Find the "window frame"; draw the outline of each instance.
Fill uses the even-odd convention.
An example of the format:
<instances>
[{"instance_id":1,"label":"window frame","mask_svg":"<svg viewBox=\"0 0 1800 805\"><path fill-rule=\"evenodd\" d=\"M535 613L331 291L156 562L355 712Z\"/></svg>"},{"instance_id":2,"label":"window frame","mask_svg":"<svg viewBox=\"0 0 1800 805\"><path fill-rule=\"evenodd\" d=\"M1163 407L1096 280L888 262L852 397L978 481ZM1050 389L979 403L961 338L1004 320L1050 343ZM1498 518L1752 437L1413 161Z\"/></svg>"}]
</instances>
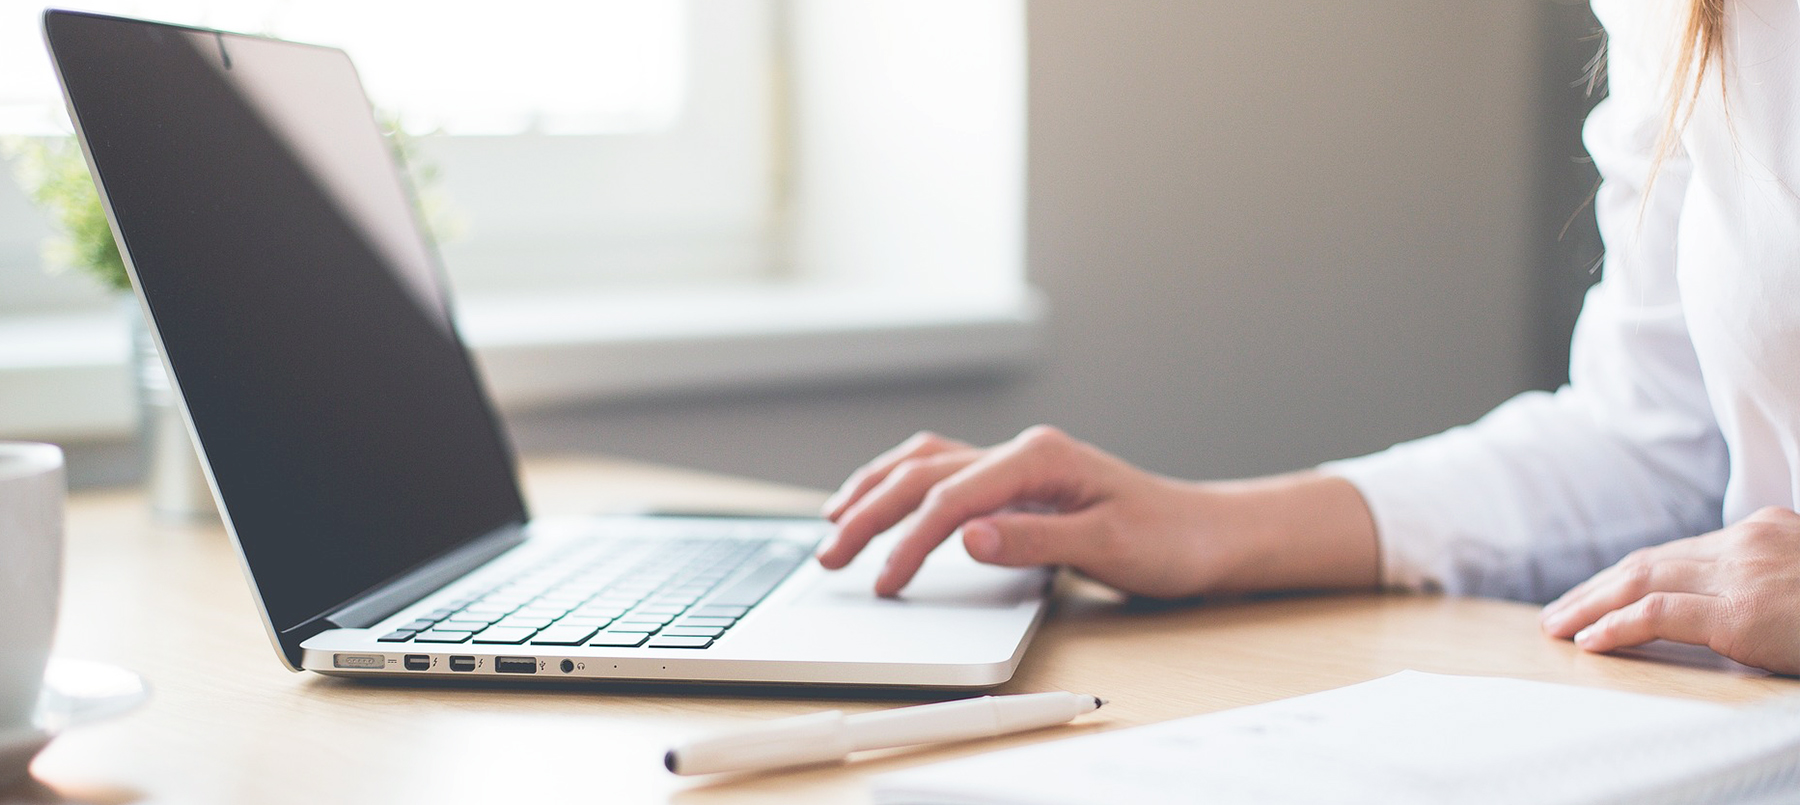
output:
<instances>
[{"instance_id":1,"label":"window frame","mask_svg":"<svg viewBox=\"0 0 1800 805\"><path fill-rule=\"evenodd\" d=\"M458 322L503 413L628 398L1014 372L1034 364L1043 348L1050 310L1025 275L1025 85L1023 0L1000 0L968 5L948 0L853 4L835 0L777 0L788 68L808 73L784 84L781 103L792 107L774 157L787 178L777 185L767 270L667 284L569 288L495 288L455 275ZM125 367L128 339L115 309L51 316L0 316L0 345L64 341L54 349L0 347L0 437L107 439L127 435L136 424ZM905 66L930 62L944 69L908 72ZM950 23L963 24L954 37L941 34Z\"/></svg>"}]
</instances>

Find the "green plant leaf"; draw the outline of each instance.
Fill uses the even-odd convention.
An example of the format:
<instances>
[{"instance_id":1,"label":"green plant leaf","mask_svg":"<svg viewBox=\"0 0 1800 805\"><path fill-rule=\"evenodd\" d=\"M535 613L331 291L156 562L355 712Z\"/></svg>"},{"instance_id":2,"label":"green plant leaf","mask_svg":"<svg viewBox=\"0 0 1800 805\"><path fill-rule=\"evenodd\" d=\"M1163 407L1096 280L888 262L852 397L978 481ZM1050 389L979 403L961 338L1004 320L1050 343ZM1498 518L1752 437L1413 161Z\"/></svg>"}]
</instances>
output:
<instances>
[{"instance_id":1,"label":"green plant leaf","mask_svg":"<svg viewBox=\"0 0 1800 805\"><path fill-rule=\"evenodd\" d=\"M71 136L54 137L11 137L0 141L0 151L13 160L20 183L34 201L48 212L60 231L45 243L45 262L52 271L70 267L85 273L111 291L130 291L130 280L81 149ZM441 189L441 170L421 153L416 140L404 130L395 114L376 112L396 162L411 177L408 188L420 220L429 235L441 241L454 238L461 226Z\"/></svg>"},{"instance_id":2,"label":"green plant leaf","mask_svg":"<svg viewBox=\"0 0 1800 805\"><path fill-rule=\"evenodd\" d=\"M131 284L84 157L71 137L17 137L4 142L5 151L13 158L20 182L32 199L49 213L61 232L45 244L45 260L51 268L72 267L89 275L110 291L127 291Z\"/></svg>"}]
</instances>

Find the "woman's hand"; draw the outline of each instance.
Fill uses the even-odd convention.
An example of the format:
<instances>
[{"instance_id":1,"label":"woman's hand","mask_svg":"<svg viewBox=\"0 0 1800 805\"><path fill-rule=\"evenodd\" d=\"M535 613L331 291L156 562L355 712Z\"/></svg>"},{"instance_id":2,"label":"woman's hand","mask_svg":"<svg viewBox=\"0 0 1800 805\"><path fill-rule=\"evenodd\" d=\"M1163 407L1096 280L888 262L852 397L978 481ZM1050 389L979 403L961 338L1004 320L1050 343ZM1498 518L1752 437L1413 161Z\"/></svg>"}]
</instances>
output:
<instances>
[{"instance_id":1,"label":"woman's hand","mask_svg":"<svg viewBox=\"0 0 1800 805\"><path fill-rule=\"evenodd\" d=\"M1068 565L1126 592L1170 599L1215 591L1296 587L1374 586L1374 530L1359 494L1345 481L1308 474L1226 484L1194 484L1153 475L1050 427L1037 426L1002 444L984 449L931 434L919 434L855 472L825 505L824 514L838 525L838 536L818 553L821 565L843 568L876 536L891 529L898 541L876 583L877 594L896 595L916 573L928 554L960 527L966 551L978 561L1007 566ZM1323 545L1334 522L1350 534Z\"/></svg>"},{"instance_id":2,"label":"woman's hand","mask_svg":"<svg viewBox=\"0 0 1800 805\"><path fill-rule=\"evenodd\" d=\"M1661 639L1706 646L1736 661L1784 674L1800 674L1800 514L1771 506L1717 532L1639 550L1577 586L1542 611L1542 627L1553 636L1573 639L1584 650L1602 652Z\"/></svg>"}]
</instances>

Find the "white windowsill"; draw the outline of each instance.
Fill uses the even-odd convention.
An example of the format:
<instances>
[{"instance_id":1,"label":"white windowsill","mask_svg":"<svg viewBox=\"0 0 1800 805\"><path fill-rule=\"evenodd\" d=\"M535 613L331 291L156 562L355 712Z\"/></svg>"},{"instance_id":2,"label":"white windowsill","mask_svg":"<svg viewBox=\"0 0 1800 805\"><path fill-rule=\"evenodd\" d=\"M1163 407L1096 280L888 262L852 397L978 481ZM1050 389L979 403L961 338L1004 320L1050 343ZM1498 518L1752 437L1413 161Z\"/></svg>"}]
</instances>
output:
<instances>
[{"instance_id":1,"label":"white windowsill","mask_svg":"<svg viewBox=\"0 0 1800 805\"><path fill-rule=\"evenodd\" d=\"M475 351L489 388L503 412L612 399L950 376L1013 369L1031 362L1041 342L1046 306L1035 292L946 299L882 290L791 287L624 296L619 294L471 299L460 306L459 327ZM135 400L126 367L130 339L122 317L112 312L0 319L0 438L95 440L123 437L135 430Z\"/></svg>"}]
</instances>

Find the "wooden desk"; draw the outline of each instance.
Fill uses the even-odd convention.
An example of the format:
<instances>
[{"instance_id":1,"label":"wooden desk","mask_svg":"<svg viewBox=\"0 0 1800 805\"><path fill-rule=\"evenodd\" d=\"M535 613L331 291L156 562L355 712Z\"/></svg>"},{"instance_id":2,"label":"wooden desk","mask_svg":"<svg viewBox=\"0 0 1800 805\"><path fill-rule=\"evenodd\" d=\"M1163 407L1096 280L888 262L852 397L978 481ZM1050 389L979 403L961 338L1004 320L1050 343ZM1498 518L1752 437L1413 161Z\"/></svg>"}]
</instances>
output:
<instances>
[{"instance_id":1,"label":"wooden desk","mask_svg":"<svg viewBox=\"0 0 1800 805\"><path fill-rule=\"evenodd\" d=\"M673 778L659 764L665 746L680 737L761 719L836 707L856 711L892 705L869 694L824 691L819 696L572 687L456 688L360 683L288 672L279 665L253 610L234 552L219 527L179 528L150 523L140 495L85 492L70 503L67 595L57 652L63 655L112 662L145 673L156 690L151 703L130 717L60 736L33 766L42 784L0 795L0 801L241 803L396 802L868 802L865 776L927 761L1200 713L1359 682L1403 669L1503 675L1729 701L1800 691L1800 682L1724 667L1709 655L1690 655L1682 662L1588 655L1538 633L1534 607L1502 602L1401 596L1304 597L1163 608L1128 607L1093 586L1071 581L1007 692L1065 689L1108 696L1108 708L1072 727L963 745L893 751L843 767L700 781ZM808 511L820 498L812 492L619 463L540 459L527 467L527 487L539 513L614 510L644 504Z\"/></svg>"}]
</instances>

